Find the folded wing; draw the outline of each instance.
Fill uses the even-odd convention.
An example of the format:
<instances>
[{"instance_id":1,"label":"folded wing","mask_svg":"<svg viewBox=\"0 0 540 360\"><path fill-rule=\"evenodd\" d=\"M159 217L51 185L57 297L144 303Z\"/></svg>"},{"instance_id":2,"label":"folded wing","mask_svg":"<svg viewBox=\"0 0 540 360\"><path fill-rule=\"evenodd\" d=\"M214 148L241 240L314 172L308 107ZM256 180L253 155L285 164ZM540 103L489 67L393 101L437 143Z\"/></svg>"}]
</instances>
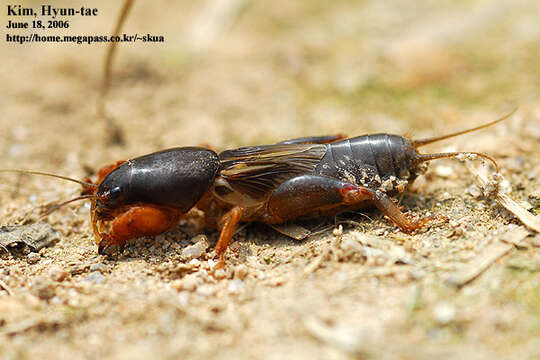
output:
<instances>
[{"instance_id":1,"label":"folded wing","mask_svg":"<svg viewBox=\"0 0 540 360\"><path fill-rule=\"evenodd\" d=\"M246 147L222 152L219 156L221 164L220 176L226 180L234 190L250 196L255 199L262 199L269 195L279 184L293 177L303 174L310 174L327 151L327 146L320 144L276 144L270 145Z\"/></svg>"}]
</instances>

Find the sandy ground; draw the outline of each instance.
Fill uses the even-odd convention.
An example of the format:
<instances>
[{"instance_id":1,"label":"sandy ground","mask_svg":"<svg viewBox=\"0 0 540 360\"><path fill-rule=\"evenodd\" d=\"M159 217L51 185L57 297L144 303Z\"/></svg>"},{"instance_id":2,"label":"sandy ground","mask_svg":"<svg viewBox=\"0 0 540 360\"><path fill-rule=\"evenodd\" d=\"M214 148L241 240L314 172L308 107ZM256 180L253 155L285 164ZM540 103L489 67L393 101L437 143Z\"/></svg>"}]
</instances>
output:
<instances>
[{"instance_id":1,"label":"sandy ground","mask_svg":"<svg viewBox=\"0 0 540 360\"><path fill-rule=\"evenodd\" d=\"M105 47L101 45L35 44L18 45L1 42L1 167L41 170L81 178L105 164L168 147L207 143L218 149L271 142L314 134L388 132L419 138L459 130L490 121L520 104L519 112L509 120L490 129L430 146L431 151L467 150L484 152L497 158L514 198L535 215L540 211L540 60L540 4L536 1L419 1L338 1L233 1L136 2L124 32L166 36L163 44L121 44L106 109L124 135L125 145L111 144L107 126L95 115ZM229 251L227 268L215 278L208 275L215 258L216 232L202 232L191 220L154 239L138 239L116 257L99 256L91 234L88 206L78 202L49 216L45 222L57 231L57 242L35 253L26 248L0 248L0 359L88 358L313 359L379 358L390 359L531 359L540 358L540 239L491 199L482 197L465 165L455 160L437 161L403 199L404 208L414 215L441 214L450 221L437 221L415 235L404 234L374 210L303 223L317 234L300 243L289 239L262 225L252 224L239 231ZM78 185L42 178L2 174L0 214L2 225L18 225L32 209L35 217L41 204L77 196ZM97 19L73 19L69 34L108 34L120 5L105 1L75 2L78 6L91 5L101 9ZM477 278L460 288L451 283L484 266L481 262L492 265Z\"/></svg>"}]
</instances>

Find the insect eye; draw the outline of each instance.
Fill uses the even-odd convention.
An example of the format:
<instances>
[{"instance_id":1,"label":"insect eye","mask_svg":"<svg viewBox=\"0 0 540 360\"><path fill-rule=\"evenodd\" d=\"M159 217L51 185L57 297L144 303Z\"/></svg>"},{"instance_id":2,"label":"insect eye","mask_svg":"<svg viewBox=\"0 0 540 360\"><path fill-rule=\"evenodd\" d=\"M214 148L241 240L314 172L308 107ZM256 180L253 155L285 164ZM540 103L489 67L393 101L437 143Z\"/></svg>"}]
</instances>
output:
<instances>
[{"instance_id":1,"label":"insect eye","mask_svg":"<svg viewBox=\"0 0 540 360\"><path fill-rule=\"evenodd\" d=\"M116 187L112 189L111 189L109 193L109 198L114 200L119 198L121 194L121 190L120 187Z\"/></svg>"}]
</instances>

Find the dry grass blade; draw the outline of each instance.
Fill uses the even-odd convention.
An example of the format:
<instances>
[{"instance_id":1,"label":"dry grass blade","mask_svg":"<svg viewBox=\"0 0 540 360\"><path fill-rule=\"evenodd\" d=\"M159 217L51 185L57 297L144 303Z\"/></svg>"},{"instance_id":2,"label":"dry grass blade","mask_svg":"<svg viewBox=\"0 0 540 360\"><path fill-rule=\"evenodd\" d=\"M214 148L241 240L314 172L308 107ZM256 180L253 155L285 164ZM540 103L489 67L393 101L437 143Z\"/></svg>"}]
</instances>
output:
<instances>
[{"instance_id":1,"label":"dry grass blade","mask_svg":"<svg viewBox=\"0 0 540 360\"><path fill-rule=\"evenodd\" d=\"M15 324L11 324L4 327L0 330L0 335L13 335L21 333L29 330L36 327L40 324L40 321L35 319L28 319Z\"/></svg>"},{"instance_id":2,"label":"dry grass blade","mask_svg":"<svg viewBox=\"0 0 540 360\"><path fill-rule=\"evenodd\" d=\"M313 317L309 317L304 320L304 325L309 334L318 340L328 345L349 353L358 353L362 352L364 343L364 334L362 329L346 329L334 328Z\"/></svg>"},{"instance_id":3,"label":"dry grass blade","mask_svg":"<svg viewBox=\"0 0 540 360\"><path fill-rule=\"evenodd\" d=\"M499 203L506 209L513 214L529 229L540 233L540 217L533 215L503 192L495 190L496 191L488 191L489 193L493 193ZM473 174L480 185L485 192L492 184L486 177L479 173L479 171L471 165L467 164L469 171Z\"/></svg>"},{"instance_id":4,"label":"dry grass blade","mask_svg":"<svg viewBox=\"0 0 540 360\"><path fill-rule=\"evenodd\" d=\"M323 251L321 255L317 257L314 261L307 265L304 269L304 276L307 276L313 273L320 268L322 264L328 257L330 255L331 249L332 248L328 247L323 250Z\"/></svg>"},{"instance_id":5,"label":"dry grass blade","mask_svg":"<svg viewBox=\"0 0 540 360\"><path fill-rule=\"evenodd\" d=\"M323 262L327 260L334 250L339 247L339 244L342 240L342 234L333 237L334 238L329 246L323 249L322 253L312 262L305 267L303 272L304 276L308 276L318 270L322 266Z\"/></svg>"},{"instance_id":6,"label":"dry grass blade","mask_svg":"<svg viewBox=\"0 0 540 360\"><path fill-rule=\"evenodd\" d=\"M278 232L291 238L298 241L301 241L311 235L311 231L303 227L293 223L285 223L283 224L270 224L269 226Z\"/></svg>"},{"instance_id":7,"label":"dry grass blade","mask_svg":"<svg viewBox=\"0 0 540 360\"><path fill-rule=\"evenodd\" d=\"M104 117L106 113L105 107L106 95L107 95L110 82L112 64L116 50L117 46L117 42L110 42L107 50L104 65L104 69L102 82L99 99L98 108L98 112L99 116ZM126 0L123 5L119 15L117 19L117 22L113 31L113 36L118 36L128 14L133 4L134 0Z\"/></svg>"},{"instance_id":8,"label":"dry grass blade","mask_svg":"<svg viewBox=\"0 0 540 360\"><path fill-rule=\"evenodd\" d=\"M509 229L501 239L503 242L514 245L519 248L526 248L530 246L524 239L528 236L530 232L522 226L512 224L507 226L508 230Z\"/></svg>"},{"instance_id":9,"label":"dry grass blade","mask_svg":"<svg viewBox=\"0 0 540 360\"><path fill-rule=\"evenodd\" d=\"M109 42L105 57L103 76L100 92L98 98L97 111L98 117L104 120L107 127L108 143L120 145L124 143L124 139L123 134L119 126L115 122L114 120L107 115L106 106L106 102L108 91L110 86L110 82L112 65L117 46L117 42ZM134 0L125 0L119 15L112 35L119 36L122 27L133 4Z\"/></svg>"},{"instance_id":10,"label":"dry grass blade","mask_svg":"<svg viewBox=\"0 0 540 360\"><path fill-rule=\"evenodd\" d=\"M0 289L3 289L7 294L11 296L13 293L9 286L3 281L0 278Z\"/></svg>"},{"instance_id":11,"label":"dry grass blade","mask_svg":"<svg viewBox=\"0 0 540 360\"><path fill-rule=\"evenodd\" d=\"M455 273L450 276L446 281L450 285L460 287L469 283L476 278L487 269L490 265L508 252L513 248L513 245L507 243L497 242L485 248L483 252L474 258L471 262Z\"/></svg>"}]
</instances>

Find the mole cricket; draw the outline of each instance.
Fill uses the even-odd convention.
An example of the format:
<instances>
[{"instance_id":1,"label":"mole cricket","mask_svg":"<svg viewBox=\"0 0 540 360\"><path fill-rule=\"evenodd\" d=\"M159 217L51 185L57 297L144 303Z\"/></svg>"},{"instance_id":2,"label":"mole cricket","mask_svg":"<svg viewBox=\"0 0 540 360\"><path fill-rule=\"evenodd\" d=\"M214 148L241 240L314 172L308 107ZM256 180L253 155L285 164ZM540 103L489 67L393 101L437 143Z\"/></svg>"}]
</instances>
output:
<instances>
[{"instance_id":1,"label":"mole cricket","mask_svg":"<svg viewBox=\"0 0 540 360\"><path fill-rule=\"evenodd\" d=\"M374 205L403 231L408 233L420 228L434 217L410 221L391 198L403 192L427 167L426 162L443 158L478 157L490 161L498 173L498 165L492 157L478 152L455 152L422 154L417 151L422 146L489 127L511 117L517 109L502 117L480 126L446 135L420 140L411 140L402 136L383 133L348 138L342 134L325 136L300 138L269 145L243 147L218 153L204 147L182 147L168 149L101 167L95 181L84 181L44 172L24 170L4 169L0 171L49 176L78 183L83 187L82 195L57 205L56 209L74 201L91 200L91 222L99 254L106 254L122 248L127 242L138 237L159 235L174 226L195 206L205 214L205 226L221 230L215 251L223 266L226 250L239 222L260 222L270 224L279 224L299 218L313 218L332 215L361 208L367 205Z\"/></svg>"}]
</instances>

